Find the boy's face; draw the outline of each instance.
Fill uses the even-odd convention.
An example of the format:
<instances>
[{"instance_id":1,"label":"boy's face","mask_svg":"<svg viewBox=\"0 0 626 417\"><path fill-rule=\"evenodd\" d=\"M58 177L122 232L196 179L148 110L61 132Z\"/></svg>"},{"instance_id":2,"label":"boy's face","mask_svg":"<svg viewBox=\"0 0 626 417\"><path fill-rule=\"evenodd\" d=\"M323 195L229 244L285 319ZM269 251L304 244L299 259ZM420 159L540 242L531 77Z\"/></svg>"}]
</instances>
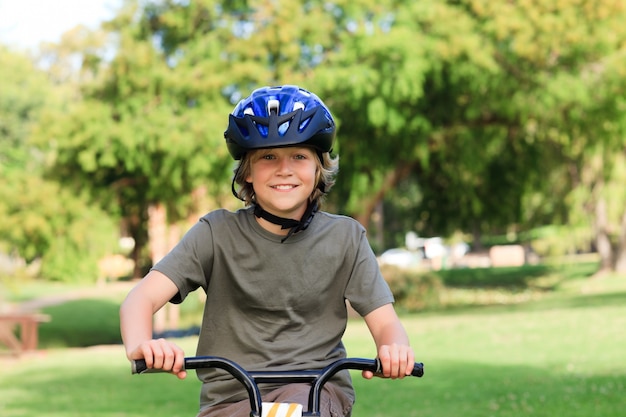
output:
<instances>
[{"instance_id":1,"label":"boy's face","mask_svg":"<svg viewBox=\"0 0 626 417\"><path fill-rule=\"evenodd\" d=\"M278 148L256 150L251 157L250 175L245 180L252 184L258 204L267 211L279 217L290 218L299 220L303 216L308 204L308 200L316 186L317 155L312 149L304 147Z\"/></svg>"}]
</instances>

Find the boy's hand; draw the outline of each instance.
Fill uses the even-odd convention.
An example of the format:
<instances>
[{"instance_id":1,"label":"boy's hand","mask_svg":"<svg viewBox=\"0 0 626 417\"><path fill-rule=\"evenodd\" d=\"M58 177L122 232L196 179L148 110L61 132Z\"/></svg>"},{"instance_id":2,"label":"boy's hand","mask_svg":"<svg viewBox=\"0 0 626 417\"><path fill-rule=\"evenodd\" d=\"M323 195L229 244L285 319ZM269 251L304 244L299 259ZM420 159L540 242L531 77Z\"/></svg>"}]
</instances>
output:
<instances>
[{"instance_id":1,"label":"boy's hand","mask_svg":"<svg viewBox=\"0 0 626 417\"><path fill-rule=\"evenodd\" d=\"M408 375L410 375L414 367L414 353L411 347L406 345L401 345L394 344L390 345L384 345L380 347L378 354L378 359L380 360L382 368L382 373L375 376L394 379L399 378L403 378ZM367 379L371 379L374 375L374 373L370 371L363 371L362 376Z\"/></svg>"},{"instance_id":2,"label":"boy's hand","mask_svg":"<svg viewBox=\"0 0 626 417\"><path fill-rule=\"evenodd\" d=\"M127 353L128 359L133 360L144 359L148 368L158 369L162 369L175 375L180 379L184 379L188 374L184 369L184 351L175 344L162 338L149 340L143 342L133 350Z\"/></svg>"}]
</instances>

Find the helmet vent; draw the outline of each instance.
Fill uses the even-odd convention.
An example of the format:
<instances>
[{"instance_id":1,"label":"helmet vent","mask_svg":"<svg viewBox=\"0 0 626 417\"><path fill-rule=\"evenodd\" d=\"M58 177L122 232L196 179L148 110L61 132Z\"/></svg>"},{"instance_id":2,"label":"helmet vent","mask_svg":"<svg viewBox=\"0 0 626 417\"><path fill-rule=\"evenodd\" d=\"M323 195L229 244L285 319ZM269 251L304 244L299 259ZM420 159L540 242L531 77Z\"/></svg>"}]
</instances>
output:
<instances>
[{"instance_id":1,"label":"helmet vent","mask_svg":"<svg viewBox=\"0 0 626 417\"><path fill-rule=\"evenodd\" d=\"M293 107L293 111L299 110L300 109L304 110L305 109L305 105L301 102L295 102Z\"/></svg>"},{"instance_id":2,"label":"helmet vent","mask_svg":"<svg viewBox=\"0 0 626 417\"><path fill-rule=\"evenodd\" d=\"M246 115L254 115L254 112L252 108L251 107L247 107L244 111L243 113Z\"/></svg>"},{"instance_id":3,"label":"helmet vent","mask_svg":"<svg viewBox=\"0 0 626 417\"><path fill-rule=\"evenodd\" d=\"M273 114L278 115L279 111L280 102L278 100L274 99L270 99L267 103L268 115L272 115Z\"/></svg>"}]
</instances>

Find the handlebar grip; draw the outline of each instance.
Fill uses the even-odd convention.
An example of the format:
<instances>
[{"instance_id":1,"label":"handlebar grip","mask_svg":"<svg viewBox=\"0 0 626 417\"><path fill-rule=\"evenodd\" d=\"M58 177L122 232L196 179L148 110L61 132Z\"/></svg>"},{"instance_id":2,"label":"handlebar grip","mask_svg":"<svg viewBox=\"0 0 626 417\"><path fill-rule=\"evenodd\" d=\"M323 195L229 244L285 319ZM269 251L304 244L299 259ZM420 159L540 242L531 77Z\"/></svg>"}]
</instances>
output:
<instances>
[{"instance_id":1,"label":"handlebar grip","mask_svg":"<svg viewBox=\"0 0 626 417\"><path fill-rule=\"evenodd\" d=\"M141 359L137 360L132 360L131 363L131 368L132 374L140 374L145 373L148 369L148 368L144 359Z\"/></svg>"},{"instance_id":2,"label":"handlebar grip","mask_svg":"<svg viewBox=\"0 0 626 417\"><path fill-rule=\"evenodd\" d=\"M422 377L424 374L424 367L423 363L419 362L415 362L414 365L413 370L412 370L410 375L416 377ZM376 376L382 377L383 373L382 372L382 366L381 362L379 358L374 359L374 364L375 370L373 370L373 371Z\"/></svg>"},{"instance_id":3,"label":"handlebar grip","mask_svg":"<svg viewBox=\"0 0 626 417\"><path fill-rule=\"evenodd\" d=\"M161 369L152 368L148 368L145 359L139 359L137 360L131 360L131 370L132 374L156 373L167 373L168 371Z\"/></svg>"},{"instance_id":4,"label":"handlebar grip","mask_svg":"<svg viewBox=\"0 0 626 417\"><path fill-rule=\"evenodd\" d=\"M424 374L424 367L423 363L419 362L416 362L414 365L413 371L411 373L412 376L418 377L422 377Z\"/></svg>"}]
</instances>

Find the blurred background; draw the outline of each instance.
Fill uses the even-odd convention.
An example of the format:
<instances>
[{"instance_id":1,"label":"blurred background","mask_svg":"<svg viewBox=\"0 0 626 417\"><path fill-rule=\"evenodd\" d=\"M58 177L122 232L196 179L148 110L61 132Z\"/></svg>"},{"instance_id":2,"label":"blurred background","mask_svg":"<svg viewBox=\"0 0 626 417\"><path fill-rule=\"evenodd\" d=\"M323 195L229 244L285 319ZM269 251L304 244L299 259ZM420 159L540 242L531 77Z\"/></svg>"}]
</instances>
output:
<instances>
[{"instance_id":1,"label":"blurred background","mask_svg":"<svg viewBox=\"0 0 626 417\"><path fill-rule=\"evenodd\" d=\"M46 280L92 282L126 276L140 278L202 214L217 207L238 208L238 201L229 194L232 163L222 140L228 114L238 100L263 85L296 84L317 93L330 107L340 127L335 153L341 157L339 181L327 201L326 210L353 216L366 227L377 255L389 249L405 250L415 263L438 267L528 263L549 257L593 253L599 257L598 270L626 272L625 110L626 10L622 1L575 2L403 1L102 1L85 6L78 2L1 2L0 179L0 272L5 276L31 276ZM517 245L517 249L494 260L493 246Z\"/></svg>"},{"instance_id":2,"label":"blurred background","mask_svg":"<svg viewBox=\"0 0 626 417\"><path fill-rule=\"evenodd\" d=\"M431 381L420 383L420 408L412 407L415 398L400 389L385 394L390 405L382 415L359 410L358 415L575 416L616 416L623 412L626 275L626 4L620 0L419 0L178 0L0 1L0 359L38 348L51 356L16 365L0 381L0 415L146 416L138 397L160 392L163 404L155 403L150 415L179 416L177 407L166 408L168 386L156 381L148 394L144 384L118 380L128 369L120 344L116 309L127 290L151 268L205 212L221 207L237 210L242 204L231 195L232 162L222 136L232 107L254 89L266 85L295 84L314 92L329 106L339 127L335 153L340 156L340 173L323 209L353 217L367 228L368 236ZM193 347L204 300L199 296L158 315L155 330ZM75 362L86 355L71 348L114 345L115 353L98 352L97 374ZM359 327L345 342L359 355L369 355ZM74 368L71 392L49 391L69 382L65 372ZM362 399L379 401L382 384ZM193 389L186 414L191 416L196 399ZM42 379L39 387L21 368ZM39 403L29 394L37 386Z\"/></svg>"}]
</instances>

